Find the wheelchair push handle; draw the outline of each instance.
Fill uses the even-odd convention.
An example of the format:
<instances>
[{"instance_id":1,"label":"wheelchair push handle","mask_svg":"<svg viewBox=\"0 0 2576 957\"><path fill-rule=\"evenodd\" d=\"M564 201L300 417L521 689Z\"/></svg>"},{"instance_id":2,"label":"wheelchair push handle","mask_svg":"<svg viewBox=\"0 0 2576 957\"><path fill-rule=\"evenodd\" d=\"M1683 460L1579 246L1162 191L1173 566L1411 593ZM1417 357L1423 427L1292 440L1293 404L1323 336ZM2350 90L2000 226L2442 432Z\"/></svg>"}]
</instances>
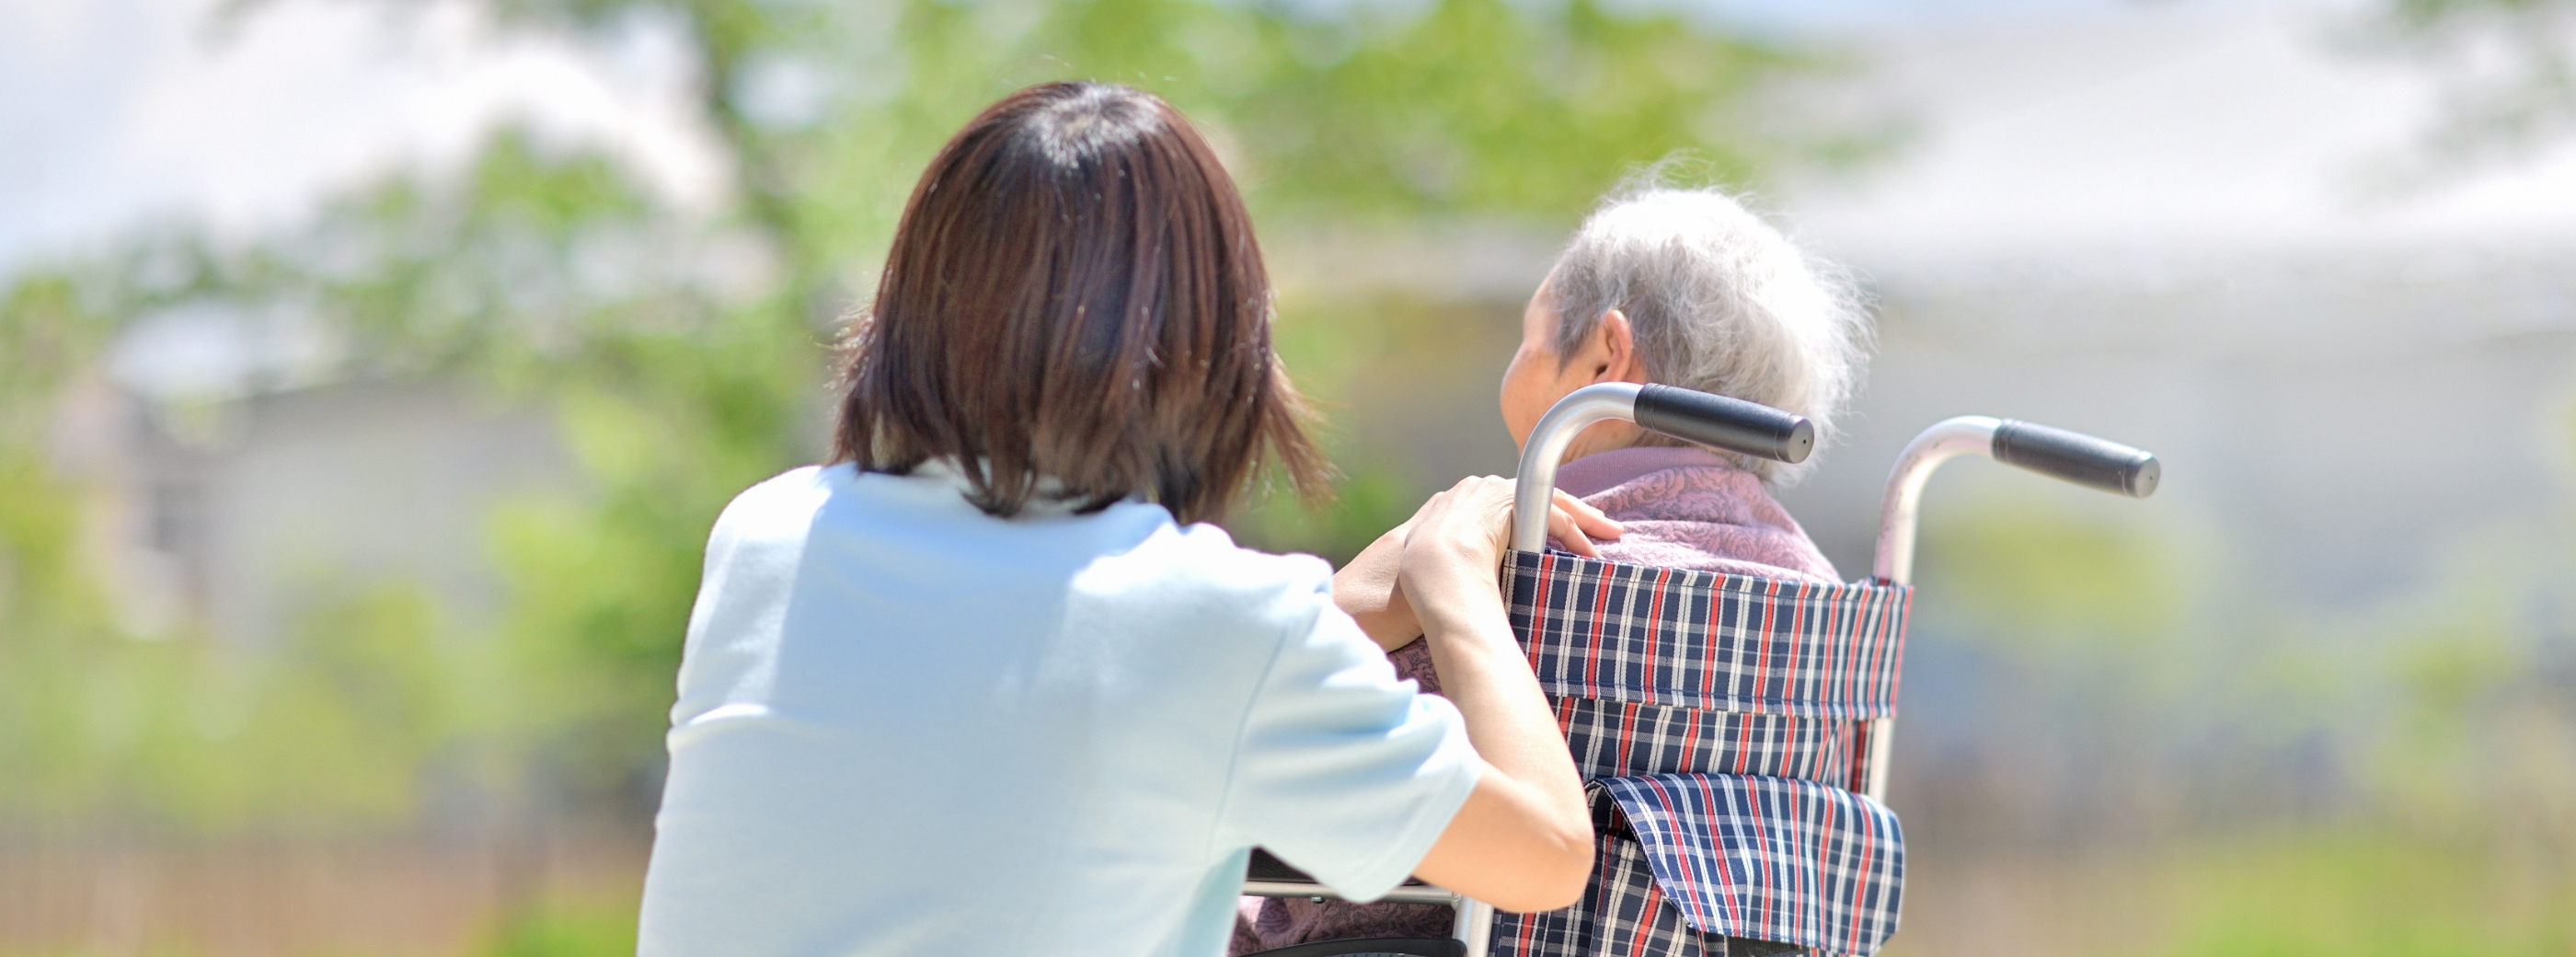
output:
<instances>
[{"instance_id":1,"label":"wheelchair push handle","mask_svg":"<svg viewBox=\"0 0 2576 957\"><path fill-rule=\"evenodd\" d=\"M1590 426L1604 421L1628 421L1656 432L1742 454L1791 463L1801 462L1812 453L1816 439L1813 425L1803 417L1750 402L1663 385L1616 382L1584 386L1561 399L1536 423L1523 448L1516 485L1512 548L1530 552L1543 551L1558 467L1574 438Z\"/></svg>"},{"instance_id":2,"label":"wheelchair push handle","mask_svg":"<svg viewBox=\"0 0 2576 957\"><path fill-rule=\"evenodd\" d=\"M2095 489L2144 500L2155 492L2161 479L2161 463L2149 452L2077 432L2005 418L1995 427L1990 454L1997 461Z\"/></svg>"},{"instance_id":3,"label":"wheelchair push handle","mask_svg":"<svg viewBox=\"0 0 2576 957\"><path fill-rule=\"evenodd\" d=\"M1950 458L1979 455L2086 487L2141 499L2153 495L2161 481L2161 465L2152 453L2081 433L2021 421L1980 416L1961 416L1939 421L1916 436L1899 456L1886 489L1872 577L1878 584L1900 586L1910 583L1920 501L1931 473ZM1894 718L1877 718L1867 736L1870 751L1863 791L1873 798L1885 798Z\"/></svg>"},{"instance_id":4,"label":"wheelchair push handle","mask_svg":"<svg viewBox=\"0 0 2576 957\"><path fill-rule=\"evenodd\" d=\"M1924 486L1935 469L1951 458L1978 455L2097 490L2143 499L2152 495L2161 483L2161 463L2149 452L2085 434L2027 422L1981 416L1960 416L1938 422L1915 437L1899 457L1887 484L1873 574L1878 581L1905 585L1910 579L1917 515Z\"/></svg>"},{"instance_id":5,"label":"wheelchair push handle","mask_svg":"<svg viewBox=\"0 0 2576 957\"><path fill-rule=\"evenodd\" d=\"M1641 386L1634 403L1634 423L1646 429L1689 441L1792 464L1803 462L1814 451L1815 429L1805 417L1743 400L1659 384Z\"/></svg>"}]
</instances>

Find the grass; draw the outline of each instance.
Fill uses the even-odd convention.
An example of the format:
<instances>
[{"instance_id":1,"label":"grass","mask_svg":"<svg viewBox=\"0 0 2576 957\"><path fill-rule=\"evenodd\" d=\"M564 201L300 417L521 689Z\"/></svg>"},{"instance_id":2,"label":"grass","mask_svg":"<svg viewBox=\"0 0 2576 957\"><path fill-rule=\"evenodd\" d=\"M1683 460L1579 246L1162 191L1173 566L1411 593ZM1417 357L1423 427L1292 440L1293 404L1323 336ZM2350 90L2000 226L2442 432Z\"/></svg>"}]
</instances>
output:
<instances>
[{"instance_id":1,"label":"grass","mask_svg":"<svg viewBox=\"0 0 2576 957\"><path fill-rule=\"evenodd\" d=\"M2342 827L2199 837L2150 852L2083 856L1984 852L1944 858L1936 841L1925 839L1911 863L1904 927L1883 953L1890 957L2399 957L2476 954L2486 957L2565 957L2576 954L2576 858L2548 836L2438 840L2389 828ZM0 957L425 957L626 957L635 951L635 910L642 857L631 850L573 856L514 917L458 908L444 925L422 908L443 894L434 864L349 856L342 865L383 875L343 874L337 881L383 884L365 897L380 915L376 934L354 934L329 912L356 898L331 898L320 882L289 891L279 879L265 882L294 899L261 900L262 930L256 942L225 935L218 920L229 907L219 887L177 887L199 881L223 882L278 869L274 863L164 870L137 935L116 936L107 925L61 928L49 943L19 939L0 926ZM411 928L398 934L380 925L396 916Z\"/></svg>"},{"instance_id":2,"label":"grass","mask_svg":"<svg viewBox=\"0 0 2576 957\"><path fill-rule=\"evenodd\" d=\"M1904 924L1884 953L1887 957L2403 957L2474 954L2490 957L2576 956L2576 882L2569 878L2576 862L2544 846L2495 841L2437 841L2385 831L2340 828L2256 833L2233 839L2204 837L2156 852L2082 857L1976 855L1962 860L1919 854L1910 863Z\"/></svg>"}]
</instances>

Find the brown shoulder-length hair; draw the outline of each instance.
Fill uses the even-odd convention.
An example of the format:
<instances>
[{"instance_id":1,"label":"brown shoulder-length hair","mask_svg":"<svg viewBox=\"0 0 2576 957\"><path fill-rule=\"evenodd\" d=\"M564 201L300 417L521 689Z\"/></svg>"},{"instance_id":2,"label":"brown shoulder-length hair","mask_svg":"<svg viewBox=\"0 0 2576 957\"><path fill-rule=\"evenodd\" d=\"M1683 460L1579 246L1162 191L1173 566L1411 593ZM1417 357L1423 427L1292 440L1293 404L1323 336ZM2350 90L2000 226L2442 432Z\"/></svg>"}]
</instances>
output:
<instances>
[{"instance_id":1,"label":"brown shoulder-length hair","mask_svg":"<svg viewBox=\"0 0 2576 957\"><path fill-rule=\"evenodd\" d=\"M969 500L991 515L1014 516L1034 498L1093 511L1130 497L1159 502L1184 523L1217 518L1273 455L1298 489L1313 498L1325 488L1324 460L1304 431L1305 408L1271 347L1271 290L1245 209L1229 176L1188 120L1155 96L1118 85L1066 81L1023 89L985 110L943 147L921 178L901 218L872 308L862 314L850 335L832 460L901 475L934 458L950 459L966 477Z\"/></svg>"}]
</instances>

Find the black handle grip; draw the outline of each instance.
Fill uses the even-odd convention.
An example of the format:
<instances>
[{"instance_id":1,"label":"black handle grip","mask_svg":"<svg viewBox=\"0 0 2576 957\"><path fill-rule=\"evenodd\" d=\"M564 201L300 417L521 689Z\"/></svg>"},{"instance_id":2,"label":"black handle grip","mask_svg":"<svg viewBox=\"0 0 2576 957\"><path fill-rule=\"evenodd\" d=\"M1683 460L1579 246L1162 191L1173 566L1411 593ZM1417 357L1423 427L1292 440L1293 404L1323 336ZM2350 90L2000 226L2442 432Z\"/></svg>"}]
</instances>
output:
<instances>
[{"instance_id":1,"label":"black handle grip","mask_svg":"<svg viewBox=\"0 0 2576 957\"><path fill-rule=\"evenodd\" d=\"M1990 452L1996 460L2088 487L2142 499L2153 495L2161 479L2161 465L2151 453L2091 436L2047 426L2007 419L1995 431Z\"/></svg>"},{"instance_id":2,"label":"black handle grip","mask_svg":"<svg viewBox=\"0 0 2576 957\"><path fill-rule=\"evenodd\" d=\"M1814 428L1806 418L1766 406L1737 399L1659 384L1644 384L1634 403L1634 421L1640 426L1659 433L1736 452L1793 464L1804 461L1814 449Z\"/></svg>"}]
</instances>

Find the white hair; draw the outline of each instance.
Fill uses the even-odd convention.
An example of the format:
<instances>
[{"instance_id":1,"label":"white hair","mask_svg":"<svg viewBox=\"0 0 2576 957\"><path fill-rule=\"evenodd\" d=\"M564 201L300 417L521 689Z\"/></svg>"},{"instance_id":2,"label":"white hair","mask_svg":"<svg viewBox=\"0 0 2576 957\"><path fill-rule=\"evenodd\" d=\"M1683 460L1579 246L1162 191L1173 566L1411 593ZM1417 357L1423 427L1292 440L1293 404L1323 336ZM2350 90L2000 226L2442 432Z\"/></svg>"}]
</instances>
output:
<instances>
[{"instance_id":1,"label":"white hair","mask_svg":"<svg viewBox=\"0 0 2576 957\"><path fill-rule=\"evenodd\" d=\"M1548 284L1560 318L1555 344L1561 363L1576 353L1612 308L1625 314L1650 380L1751 401L1808 417L1816 429L1819 450L1836 436L1835 422L1853 395L1866 363L1870 334L1865 300L1844 269L1807 255L1771 225L1720 190L1671 188L1649 182L1608 197L1584 222L1557 261ZM1815 459L1797 466L1729 454L1766 481L1787 484L1803 476ZM1648 444L1674 441L1649 433Z\"/></svg>"}]
</instances>

